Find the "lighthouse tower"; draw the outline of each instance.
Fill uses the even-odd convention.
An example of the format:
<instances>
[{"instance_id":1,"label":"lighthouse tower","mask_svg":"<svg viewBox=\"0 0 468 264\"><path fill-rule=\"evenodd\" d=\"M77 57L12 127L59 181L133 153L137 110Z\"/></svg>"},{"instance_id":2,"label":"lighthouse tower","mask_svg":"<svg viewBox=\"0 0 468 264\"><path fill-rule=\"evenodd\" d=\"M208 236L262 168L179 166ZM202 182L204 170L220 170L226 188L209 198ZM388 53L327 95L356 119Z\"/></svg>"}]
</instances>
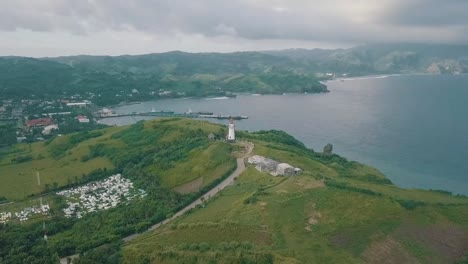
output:
<instances>
[{"instance_id":1,"label":"lighthouse tower","mask_svg":"<svg viewBox=\"0 0 468 264\"><path fill-rule=\"evenodd\" d=\"M234 142L235 140L235 127L234 122L232 118L230 118L228 128L228 133L226 137L226 140L230 142Z\"/></svg>"}]
</instances>

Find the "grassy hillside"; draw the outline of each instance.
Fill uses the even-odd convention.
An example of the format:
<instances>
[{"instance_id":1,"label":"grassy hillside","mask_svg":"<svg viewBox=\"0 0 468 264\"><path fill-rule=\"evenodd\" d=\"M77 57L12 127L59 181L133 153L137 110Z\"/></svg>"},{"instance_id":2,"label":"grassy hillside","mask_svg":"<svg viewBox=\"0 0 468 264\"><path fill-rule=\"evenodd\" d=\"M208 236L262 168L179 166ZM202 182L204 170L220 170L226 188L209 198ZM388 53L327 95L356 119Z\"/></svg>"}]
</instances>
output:
<instances>
[{"instance_id":1,"label":"grassy hillside","mask_svg":"<svg viewBox=\"0 0 468 264\"><path fill-rule=\"evenodd\" d=\"M250 167L239 177L235 185L229 187L203 207L197 209L173 223L143 236L123 247L123 263L455 263L468 253L468 198L448 194L444 192L402 189L395 186L377 170L355 162L350 162L338 156L325 156L308 150L299 142L281 132L240 133L255 144L254 152L304 169L304 174L296 177L274 177ZM262 141L266 138L277 138L268 142Z\"/></svg>"},{"instance_id":2,"label":"grassy hillside","mask_svg":"<svg viewBox=\"0 0 468 264\"><path fill-rule=\"evenodd\" d=\"M231 154L238 146L221 141L208 141L208 134L212 133L222 138L226 131L224 126L198 121L175 118L142 122L129 126L77 133L30 145L19 145L2 153L1 166L5 173L1 173L2 181L0 196L1 203L5 203L3 196L15 202L0 205L0 212L16 212L40 203L38 196L23 200L23 194L18 195L12 188L29 190L31 194L47 192L42 201L52 206L49 216L36 215L20 225L17 218L0 227L0 263L23 263L25 258L27 263L53 263L58 257L81 253L105 244L118 244L119 240L126 236L147 230L150 226L163 220L191 202L203 192L212 187L235 169L236 161ZM55 194L55 189L81 185L90 181L105 179L115 173L120 173L134 184L136 188L144 190L146 195L121 204L108 210L90 213L80 218L66 218L62 210L67 207L64 198ZM42 221L46 221L49 242L46 244L42 238ZM37 187L34 167L41 170L42 188ZM107 168L94 171L93 168Z\"/></svg>"},{"instance_id":3,"label":"grassy hillside","mask_svg":"<svg viewBox=\"0 0 468 264\"><path fill-rule=\"evenodd\" d=\"M468 198L441 191L407 190L396 187L376 169L343 158L337 155L323 155L309 149L293 137L281 131L237 132L238 137L255 144L254 153L302 168L304 174L294 177L273 177L250 166L237 179L234 184L189 213L166 226L142 235L130 243L121 245L121 239L136 232L143 232L153 225L171 216L231 173L235 166L234 154L240 150L236 144L229 144L223 141L208 141L207 134L212 133L222 138L226 132L224 126L201 121L174 118L140 122L134 125L73 134L30 145L18 145L2 154L0 163L2 182L0 196L20 200L25 195L18 195L11 188L29 188L31 194L45 191L36 188L34 168L39 168L45 184L51 189L106 177L115 172L120 172L137 187L145 190L146 196L107 210L87 214L80 218L65 218L60 210L66 205L61 198L50 192L44 199L51 207L52 214L45 218L37 218L20 225L13 223L0 226L0 263L52 263L60 257L81 253L81 260L76 263L225 263L455 263L468 254ZM38 204L38 197L5 205L0 208L8 210L24 205ZM48 243L42 239L42 219L47 222ZM87 171L103 167L108 169L84 175Z\"/></svg>"},{"instance_id":4,"label":"grassy hillside","mask_svg":"<svg viewBox=\"0 0 468 264\"><path fill-rule=\"evenodd\" d=\"M200 185L195 187L192 191L196 191L210 183L235 167L235 159L230 156L231 146L222 142L209 142L207 136L211 132L218 134L224 133L218 125L214 125L204 122L177 119L171 120L166 119L141 123L127 127L115 127L89 132L83 132L55 138L51 141L16 145L0 155L0 163L0 195L10 200L20 200L41 192L80 182L82 177L98 169L117 170L121 171L137 165L146 171L155 175L160 175L161 182L164 187L175 188L200 178ZM36 170L40 172L41 180L41 188L37 184Z\"/></svg>"}]
</instances>

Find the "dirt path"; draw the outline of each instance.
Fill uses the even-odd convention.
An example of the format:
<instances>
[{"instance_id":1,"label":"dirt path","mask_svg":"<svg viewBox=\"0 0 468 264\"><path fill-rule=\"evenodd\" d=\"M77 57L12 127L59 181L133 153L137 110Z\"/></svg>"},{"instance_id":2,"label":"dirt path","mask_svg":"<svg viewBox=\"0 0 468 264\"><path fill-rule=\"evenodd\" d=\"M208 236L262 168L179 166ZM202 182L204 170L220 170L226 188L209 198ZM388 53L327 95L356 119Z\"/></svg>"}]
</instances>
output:
<instances>
[{"instance_id":1,"label":"dirt path","mask_svg":"<svg viewBox=\"0 0 468 264\"><path fill-rule=\"evenodd\" d=\"M236 170L223 181L209 191L187 206L175 213L172 217L165 220L152 226L146 231L142 233L137 233L123 238L123 242L128 242L133 240L138 237L148 232L156 229L171 222L184 214L188 211L194 208L198 205L202 204L202 202L208 200L215 195L228 186L234 182L234 181L246 168L244 161L245 158L249 156L252 151L254 147L254 144L249 142L244 142L247 150L245 154L241 157L237 159L237 166ZM67 264L67 257L60 259L60 264ZM68 256L75 259L78 255Z\"/></svg>"}]
</instances>

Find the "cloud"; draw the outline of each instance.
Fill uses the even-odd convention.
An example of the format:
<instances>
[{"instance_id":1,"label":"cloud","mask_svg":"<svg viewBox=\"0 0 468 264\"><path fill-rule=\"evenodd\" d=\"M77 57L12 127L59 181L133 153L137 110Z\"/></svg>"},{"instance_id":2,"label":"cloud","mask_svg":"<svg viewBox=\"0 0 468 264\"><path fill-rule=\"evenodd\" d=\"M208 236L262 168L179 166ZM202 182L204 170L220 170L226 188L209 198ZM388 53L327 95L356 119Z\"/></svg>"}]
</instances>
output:
<instances>
[{"instance_id":1,"label":"cloud","mask_svg":"<svg viewBox=\"0 0 468 264\"><path fill-rule=\"evenodd\" d=\"M446 0L442 1L438 0L410 0L408 1L397 1L392 5L391 5L386 13L383 17L382 22L385 22L397 25L406 26L431 27L464 26L468 26L468 18L467 14L468 8L468 1L464 0Z\"/></svg>"},{"instance_id":2,"label":"cloud","mask_svg":"<svg viewBox=\"0 0 468 264\"><path fill-rule=\"evenodd\" d=\"M218 43L223 46L223 41L228 37L240 46L261 49L260 43L270 42L278 44L282 43L288 47L299 42L313 44L320 43L332 43L336 46L375 42L426 42L449 43L468 43L468 37L465 33L468 26L468 17L464 14L468 7L468 1L462 0L357 0L353 1L343 0L312 1L306 0L232 0L228 1L214 0L67 0L18 0L14 1L1 1L0 6L0 37L20 32L42 32L51 38L55 38L72 35L99 39L110 44L112 35L121 36L126 34L154 40L155 51L159 51L157 41L163 39L178 44L190 39L204 39L205 43L199 41L191 50L198 50L203 47Z\"/></svg>"}]
</instances>

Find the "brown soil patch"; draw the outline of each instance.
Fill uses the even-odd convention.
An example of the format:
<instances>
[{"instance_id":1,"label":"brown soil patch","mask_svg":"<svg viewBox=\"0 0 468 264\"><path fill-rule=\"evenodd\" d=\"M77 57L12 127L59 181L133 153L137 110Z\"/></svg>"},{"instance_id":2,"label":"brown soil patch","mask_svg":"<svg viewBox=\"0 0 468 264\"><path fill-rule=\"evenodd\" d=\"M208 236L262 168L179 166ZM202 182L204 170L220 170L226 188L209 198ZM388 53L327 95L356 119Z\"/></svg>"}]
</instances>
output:
<instances>
[{"instance_id":1,"label":"brown soil patch","mask_svg":"<svg viewBox=\"0 0 468 264\"><path fill-rule=\"evenodd\" d=\"M319 219L322 217L321 213L315 210L315 204L311 203L308 207L310 211L307 215L308 215L308 220L305 229L309 231L311 231L311 226L319 223Z\"/></svg>"},{"instance_id":2,"label":"brown soil patch","mask_svg":"<svg viewBox=\"0 0 468 264\"><path fill-rule=\"evenodd\" d=\"M203 183L203 179L204 178L200 177L195 180L182 185L175 188L174 190L179 193L184 194L185 194L198 191L201 187Z\"/></svg>"},{"instance_id":3,"label":"brown soil patch","mask_svg":"<svg viewBox=\"0 0 468 264\"><path fill-rule=\"evenodd\" d=\"M468 252L468 232L463 229L463 228L453 224L447 223L442 224L436 224L423 226L415 224L405 224L395 233L403 239L407 239L418 244L423 245L436 255L440 259L431 259L431 262L436 263L453 263L455 262Z\"/></svg>"},{"instance_id":4,"label":"brown soil patch","mask_svg":"<svg viewBox=\"0 0 468 264\"><path fill-rule=\"evenodd\" d=\"M351 242L352 238L350 235L344 233L340 233L332 237L331 242L332 245L336 247L346 248Z\"/></svg>"},{"instance_id":5,"label":"brown soil patch","mask_svg":"<svg viewBox=\"0 0 468 264\"><path fill-rule=\"evenodd\" d=\"M234 157L237 158L242 158L246 153L247 152L241 151L234 151L230 154Z\"/></svg>"},{"instance_id":6,"label":"brown soil patch","mask_svg":"<svg viewBox=\"0 0 468 264\"><path fill-rule=\"evenodd\" d=\"M415 264L420 262L412 256L405 250L401 244L392 238L386 238L386 239L375 242L370 245L365 251L362 256L367 263L390 264L396 263L401 264Z\"/></svg>"}]
</instances>

